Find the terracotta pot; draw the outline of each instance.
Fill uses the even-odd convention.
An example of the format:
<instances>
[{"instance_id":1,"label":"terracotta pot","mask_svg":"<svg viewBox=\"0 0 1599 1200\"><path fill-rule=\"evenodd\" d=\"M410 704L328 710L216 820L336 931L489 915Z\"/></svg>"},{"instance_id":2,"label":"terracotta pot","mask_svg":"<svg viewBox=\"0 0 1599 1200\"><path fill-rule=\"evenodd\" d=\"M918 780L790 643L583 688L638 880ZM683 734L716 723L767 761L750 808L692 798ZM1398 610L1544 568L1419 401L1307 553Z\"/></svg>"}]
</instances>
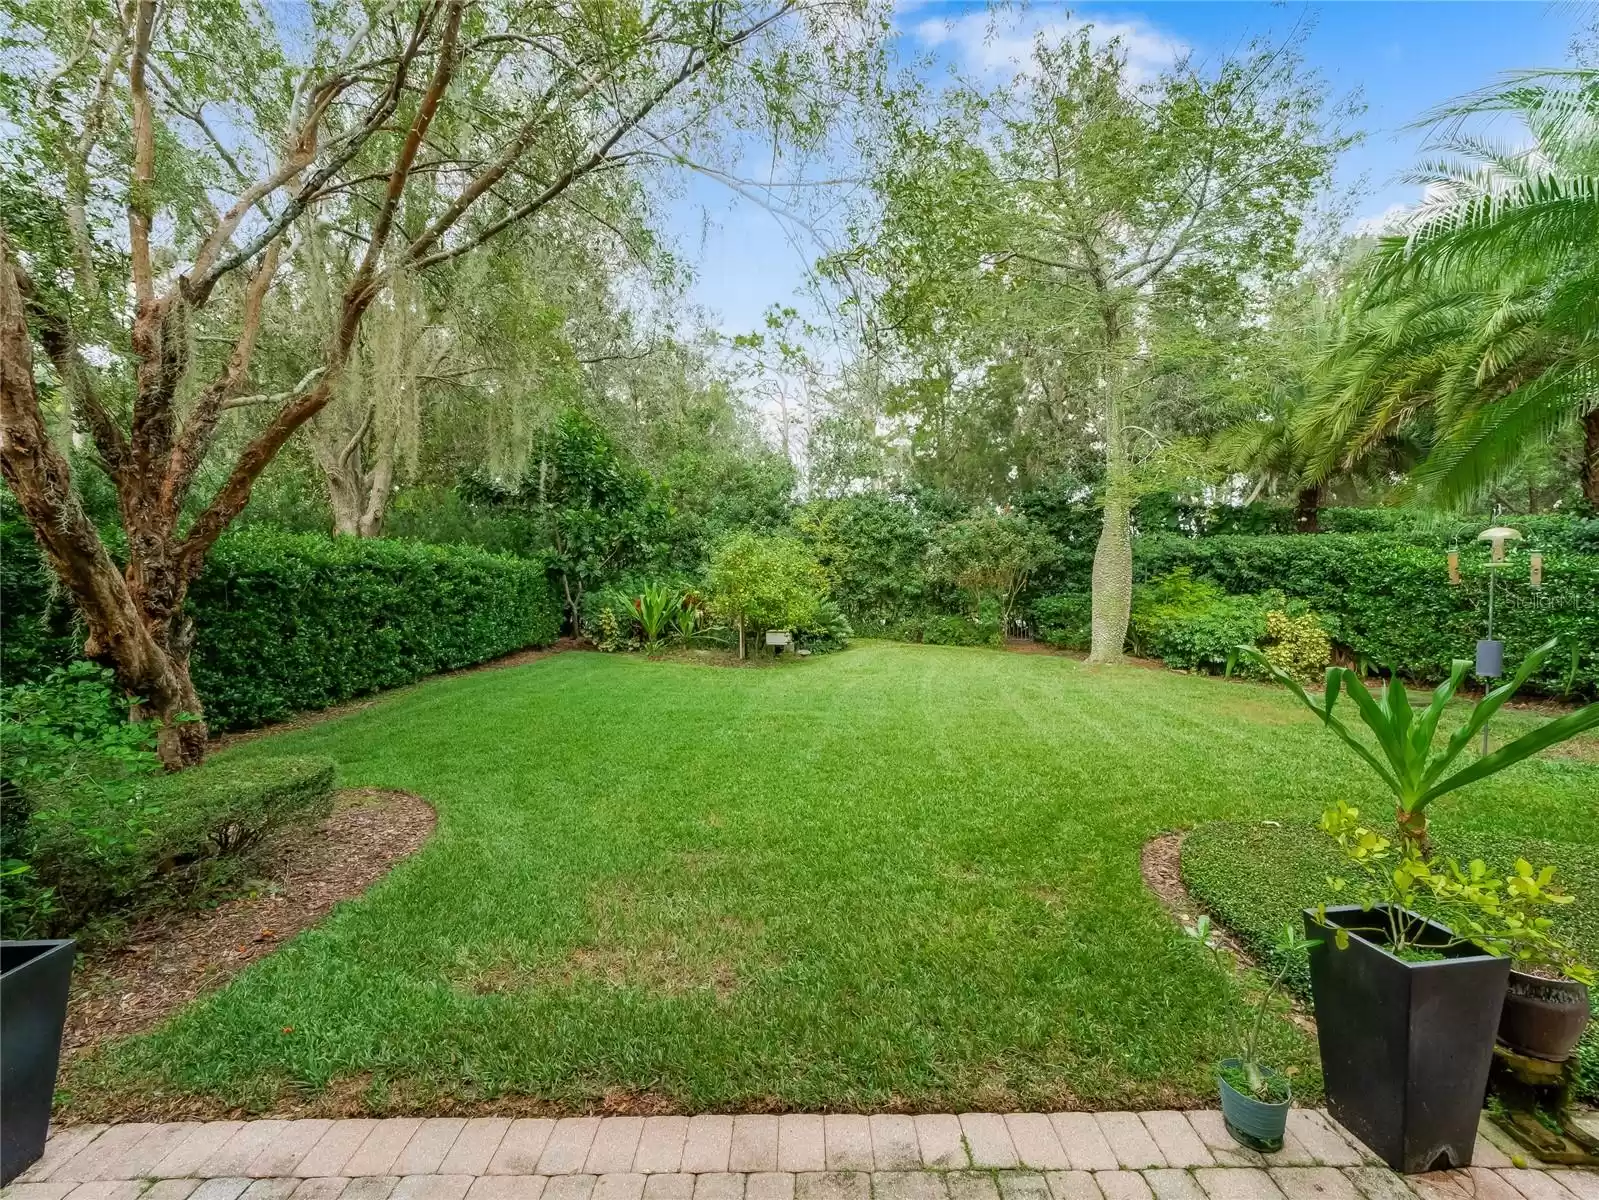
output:
<instances>
[{"instance_id":1,"label":"terracotta pot","mask_svg":"<svg viewBox=\"0 0 1599 1200\"><path fill-rule=\"evenodd\" d=\"M1574 1051L1589 1020L1590 1006L1588 990L1584 985L1567 979L1550 979L1511 970L1497 1037L1511 1050L1528 1056L1555 1062L1565 1061Z\"/></svg>"}]
</instances>

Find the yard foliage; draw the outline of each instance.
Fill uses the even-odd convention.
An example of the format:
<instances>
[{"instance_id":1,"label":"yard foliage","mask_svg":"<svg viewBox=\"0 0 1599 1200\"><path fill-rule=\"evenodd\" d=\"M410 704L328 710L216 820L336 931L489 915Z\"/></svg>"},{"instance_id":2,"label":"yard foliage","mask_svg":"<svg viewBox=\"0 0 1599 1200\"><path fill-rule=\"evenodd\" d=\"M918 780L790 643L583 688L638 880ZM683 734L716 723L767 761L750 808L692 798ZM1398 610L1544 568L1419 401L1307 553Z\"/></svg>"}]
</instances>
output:
<instances>
[{"instance_id":1,"label":"yard foliage","mask_svg":"<svg viewBox=\"0 0 1599 1200\"><path fill-rule=\"evenodd\" d=\"M713 551L707 573L711 610L738 631L741 656L745 649L746 636L772 629L791 629L816 623L826 594L824 576L804 545L795 538L741 532L727 539Z\"/></svg>"},{"instance_id":2,"label":"yard foliage","mask_svg":"<svg viewBox=\"0 0 1599 1200\"><path fill-rule=\"evenodd\" d=\"M331 704L552 641L560 633L560 611L541 562L496 555L473 549L370 539L339 539L251 530L221 541L192 593L191 608L200 634L192 669L214 727L247 727Z\"/></svg>"},{"instance_id":3,"label":"yard foliage","mask_svg":"<svg viewBox=\"0 0 1599 1200\"><path fill-rule=\"evenodd\" d=\"M1181 855L1182 878L1194 897L1243 942L1250 952L1276 969L1275 936L1285 921L1298 921L1302 910L1328 900L1327 878L1348 866L1335 843L1307 823L1220 821L1205 823L1186 836ZM1594 843L1559 842L1531 836L1507 836L1481 820L1470 830L1433 826L1436 853L1467 863L1480 857L1493 872L1509 872L1518 858L1555 865L1559 886L1579 897L1574 906L1554 912L1555 931L1589 962L1599 961L1599 856ZM1592 1029L1579 1050L1580 1089L1591 1100L1599 1100L1599 1028ZM1303 998L1309 995L1309 972L1302 960L1290 965L1290 984ZM1584 770L1573 763L1567 770Z\"/></svg>"},{"instance_id":4,"label":"yard foliage","mask_svg":"<svg viewBox=\"0 0 1599 1200\"><path fill-rule=\"evenodd\" d=\"M1398 533L1186 536L1154 532L1134 539L1136 590L1129 648L1186 669L1220 671L1233 645L1267 637L1266 614L1276 610L1296 619L1312 612L1334 649L1352 661L1364 659L1420 684L1446 679L1453 660L1467 654L1487 629L1487 552L1468 542L1461 555L1461 584L1449 584L1448 540L1416 540ZM1514 662L1553 636L1562 637L1562 653L1548 661L1531 684L1545 693L1593 696L1599 686L1599 555L1552 549L1544 552L1542 588L1531 587L1525 552L1515 568L1501 569L1496 581L1494 636L1505 642L1507 662ZM1077 649L1086 645L1086 593L1075 589L1035 600L1031 609L1041 638ZM1585 521L1552 528L1565 536L1546 535L1551 544L1586 544Z\"/></svg>"},{"instance_id":5,"label":"yard foliage","mask_svg":"<svg viewBox=\"0 0 1599 1200\"><path fill-rule=\"evenodd\" d=\"M440 679L332 720L225 750L216 766L281 754L335 757L346 786L417 790L440 810L434 840L386 882L157 1031L74 1064L64 1084L73 1116L91 1120L99 1097L162 1094L252 1108L333 1093L371 1112L534 1098L551 1111L588 1111L609 1095L647 1092L679 1112L731 1112L764 1103L795 1111L1103 1107L1214 1103L1213 1063L1224 1054L1237 989L1178 928L1139 874L1140 847L1163 831L1212 820L1279 821L1296 835L1337 799L1386 813L1382 787L1281 688L1160 671L1091 669L1062 658L875 642L789 670L723 670L624 655L560 654L523 668ZM1541 838L1593 846L1595 764L1549 753L1440 799L1434 816L1443 850L1459 835L1493 835L1507 853ZM1313 1036L1273 1019L1262 1055L1297 1071L1294 1090L1312 1105L1319 1089ZM1267 889L1321 880L1325 870L1270 849L1236 860ZM1496 738L1538 723L1529 713L1501 712ZM1575 872L1575 857L1528 852Z\"/></svg>"}]
</instances>

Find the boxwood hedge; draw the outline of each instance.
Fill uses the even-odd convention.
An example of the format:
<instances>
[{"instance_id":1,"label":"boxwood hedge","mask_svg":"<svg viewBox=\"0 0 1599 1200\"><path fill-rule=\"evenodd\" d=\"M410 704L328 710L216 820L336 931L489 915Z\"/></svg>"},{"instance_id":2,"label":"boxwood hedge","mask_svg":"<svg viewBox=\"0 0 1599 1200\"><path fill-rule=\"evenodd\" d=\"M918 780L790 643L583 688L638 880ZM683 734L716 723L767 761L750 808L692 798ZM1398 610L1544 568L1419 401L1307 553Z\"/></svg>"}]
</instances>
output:
<instances>
[{"instance_id":1,"label":"boxwood hedge","mask_svg":"<svg viewBox=\"0 0 1599 1200\"><path fill-rule=\"evenodd\" d=\"M1146 581L1185 567L1234 594L1247 595L1274 590L1304 602L1321 618L1335 644L1422 683L1446 677L1452 659L1471 656L1486 627L1489 569L1485 547L1463 552L1459 584L1449 583L1446 545L1422 545L1394 534L1325 534L1317 535L1183 537L1151 534L1135 541L1135 577ZM1494 635L1504 641L1510 664L1557 633L1578 653L1575 673L1569 653L1555 656L1535 681L1545 693L1599 694L1599 556L1551 550L1544 553L1542 588L1531 587L1525 553L1510 567L1500 568L1495 587Z\"/></svg>"},{"instance_id":2,"label":"boxwood hedge","mask_svg":"<svg viewBox=\"0 0 1599 1200\"><path fill-rule=\"evenodd\" d=\"M560 633L561 615L541 561L508 557L470 548L386 540L341 539L250 530L219 541L190 596L189 609L196 623L197 643L191 667L213 729L247 727L410 682L436 672L472 665L525 647L548 644Z\"/></svg>"},{"instance_id":3,"label":"boxwood hedge","mask_svg":"<svg viewBox=\"0 0 1599 1200\"><path fill-rule=\"evenodd\" d=\"M1449 583L1447 542L1421 543L1394 533L1297 535L1217 535L1195 538L1172 534L1147 534L1134 539L1134 576L1141 585L1183 570L1239 599L1273 592L1314 612L1344 655L1365 657L1416 682L1430 684L1446 677L1452 659L1472 656L1475 642L1486 633L1489 571L1486 548L1475 546L1462 552L1459 584ZM1532 685L1546 694L1599 695L1599 555L1551 549L1544 551L1542 587L1531 587L1526 553L1518 551L1511 566L1500 568L1495 584L1494 633L1506 643L1506 660L1510 663L1557 634L1578 654L1574 672L1570 649L1554 656ZM1088 593L1073 591L1034 600L1031 610L1041 638L1077 648L1088 645Z\"/></svg>"},{"instance_id":4,"label":"boxwood hedge","mask_svg":"<svg viewBox=\"0 0 1599 1200\"><path fill-rule=\"evenodd\" d=\"M213 730L245 728L417 680L431 673L475 664L527 647L549 644L559 634L563 616L541 560L505 556L474 548L377 539L339 539L254 528L221 538L190 592L186 610L196 624L191 670ZM5 643L4 683L13 684L37 680L79 652L82 634L74 636L66 601L51 585L24 526L7 524L4 611L0 615L0 642Z\"/></svg>"}]
</instances>

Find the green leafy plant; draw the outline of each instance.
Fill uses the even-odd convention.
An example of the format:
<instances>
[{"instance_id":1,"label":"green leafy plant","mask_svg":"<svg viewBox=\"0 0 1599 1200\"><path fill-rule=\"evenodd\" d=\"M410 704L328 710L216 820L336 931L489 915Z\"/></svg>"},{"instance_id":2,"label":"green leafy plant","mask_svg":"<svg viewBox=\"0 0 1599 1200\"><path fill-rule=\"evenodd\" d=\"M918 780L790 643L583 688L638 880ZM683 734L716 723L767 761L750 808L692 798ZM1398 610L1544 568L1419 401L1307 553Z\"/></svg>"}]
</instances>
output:
<instances>
[{"instance_id":1,"label":"green leafy plant","mask_svg":"<svg viewBox=\"0 0 1599 1200\"><path fill-rule=\"evenodd\" d=\"M1554 866L1536 867L1521 857L1507 875L1495 875L1480 858L1466 863L1428 856L1414 840L1402 838L1398 844L1360 823L1358 809L1341 801L1323 814L1319 827L1335 841L1355 874L1328 877L1328 888L1336 898L1357 904L1378 922L1371 927L1393 954L1409 960L1438 958L1455 947L1468 946L1514 960L1518 966L1555 971L1578 982L1592 985L1595 974L1555 932L1547 911L1572 904L1576 897L1554 886ZM1316 907L1319 922L1333 932L1336 949L1348 949L1351 931L1328 921L1325 902Z\"/></svg>"},{"instance_id":2,"label":"green leafy plant","mask_svg":"<svg viewBox=\"0 0 1599 1200\"><path fill-rule=\"evenodd\" d=\"M1267 644L1262 650L1266 660L1283 673L1299 678L1311 678L1325 669L1331 658L1331 639L1314 613L1305 613L1297 616L1275 610L1266 612L1265 620Z\"/></svg>"},{"instance_id":3,"label":"green leafy plant","mask_svg":"<svg viewBox=\"0 0 1599 1200\"><path fill-rule=\"evenodd\" d=\"M1274 1009L1288 1005L1283 986L1293 965L1319 941L1306 938L1291 922L1285 922L1279 932L1273 961L1276 966L1267 984L1250 1006L1246 1031L1237 1011L1229 1007L1228 1014L1231 1043L1236 1049L1237 1068L1223 1070L1223 1078L1237 1090L1264 1102L1280 1102L1289 1098L1287 1079L1260 1062L1258 1051L1260 1034L1268 1016ZM1184 926L1185 933L1200 943L1214 958L1219 969L1230 976L1235 973L1235 961L1231 952L1213 931L1209 917L1202 914L1194 924Z\"/></svg>"},{"instance_id":4,"label":"green leafy plant","mask_svg":"<svg viewBox=\"0 0 1599 1200\"><path fill-rule=\"evenodd\" d=\"M746 657L746 634L770 629L802 627L814 618L825 595L825 578L804 544L788 536L764 536L743 531L722 542L713 553L708 573L712 610L737 629L740 658Z\"/></svg>"},{"instance_id":5,"label":"green leafy plant","mask_svg":"<svg viewBox=\"0 0 1599 1200\"><path fill-rule=\"evenodd\" d=\"M1551 639L1527 656L1511 679L1485 694L1439 752L1432 747L1445 710L1473 664L1467 660L1455 659L1449 678L1435 689L1429 706L1418 714L1412 708L1402 681L1386 680L1375 698L1355 670L1329 666L1325 676L1324 699L1319 705L1296 679L1276 666L1255 646L1239 645L1236 652L1266 669L1366 762L1396 797L1396 819L1405 838L1425 848L1427 836L1427 806L1438 797L1489 776L1562 741L1599 726L1599 703L1592 703L1529 732L1451 773L1450 768L1476 735L1554 650L1559 639ZM1377 742L1376 754L1333 713L1340 689L1346 691L1360 718Z\"/></svg>"},{"instance_id":6,"label":"green leafy plant","mask_svg":"<svg viewBox=\"0 0 1599 1200\"><path fill-rule=\"evenodd\" d=\"M159 906L187 902L217 894L239 878L278 829L319 819L330 811L335 772L331 760L311 758L222 759L178 773L135 776L116 785L91 786L77 779L39 788L27 856L30 883L53 890L48 932L70 932L106 918L132 918Z\"/></svg>"},{"instance_id":7,"label":"green leafy plant","mask_svg":"<svg viewBox=\"0 0 1599 1200\"><path fill-rule=\"evenodd\" d=\"M705 622L704 600L698 593L691 589L683 593L679 599L677 606L670 615L672 630L684 643L691 642L704 626Z\"/></svg>"},{"instance_id":8,"label":"green leafy plant","mask_svg":"<svg viewBox=\"0 0 1599 1200\"><path fill-rule=\"evenodd\" d=\"M662 639L681 608L681 599L674 590L663 584L650 584L631 600L648 648L654 648Z\"/></svg>"}]
</instances>

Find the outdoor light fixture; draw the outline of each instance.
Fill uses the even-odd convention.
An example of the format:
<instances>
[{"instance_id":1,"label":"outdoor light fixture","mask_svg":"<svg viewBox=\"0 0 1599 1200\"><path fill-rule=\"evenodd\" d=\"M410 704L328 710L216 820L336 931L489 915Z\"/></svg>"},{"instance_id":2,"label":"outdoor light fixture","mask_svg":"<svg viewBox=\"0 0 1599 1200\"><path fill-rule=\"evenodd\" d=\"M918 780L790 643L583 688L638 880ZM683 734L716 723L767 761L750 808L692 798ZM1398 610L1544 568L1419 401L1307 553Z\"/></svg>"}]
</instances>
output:
<instances>
[{"instance_id":1,"label":"outdoor light fixture","mask_svg":"<svg viewBox=\"0 0 1599 1200\"><path fill-rule=\"evenodd\" d=\"M1503 670L1503 643L1493 638L1493 626L1496 571L1489 569L1489 595L1486 638L1478 641L1476 649L1476 674L1485 679L1501 677ZM1522 535L1513 528L1496 526L1479 533L1477 540L1490 542L1491 556L1488 566L1494 568L1506 565L1506 541L1521 540Z\"/></svg>"}]
</instances>

